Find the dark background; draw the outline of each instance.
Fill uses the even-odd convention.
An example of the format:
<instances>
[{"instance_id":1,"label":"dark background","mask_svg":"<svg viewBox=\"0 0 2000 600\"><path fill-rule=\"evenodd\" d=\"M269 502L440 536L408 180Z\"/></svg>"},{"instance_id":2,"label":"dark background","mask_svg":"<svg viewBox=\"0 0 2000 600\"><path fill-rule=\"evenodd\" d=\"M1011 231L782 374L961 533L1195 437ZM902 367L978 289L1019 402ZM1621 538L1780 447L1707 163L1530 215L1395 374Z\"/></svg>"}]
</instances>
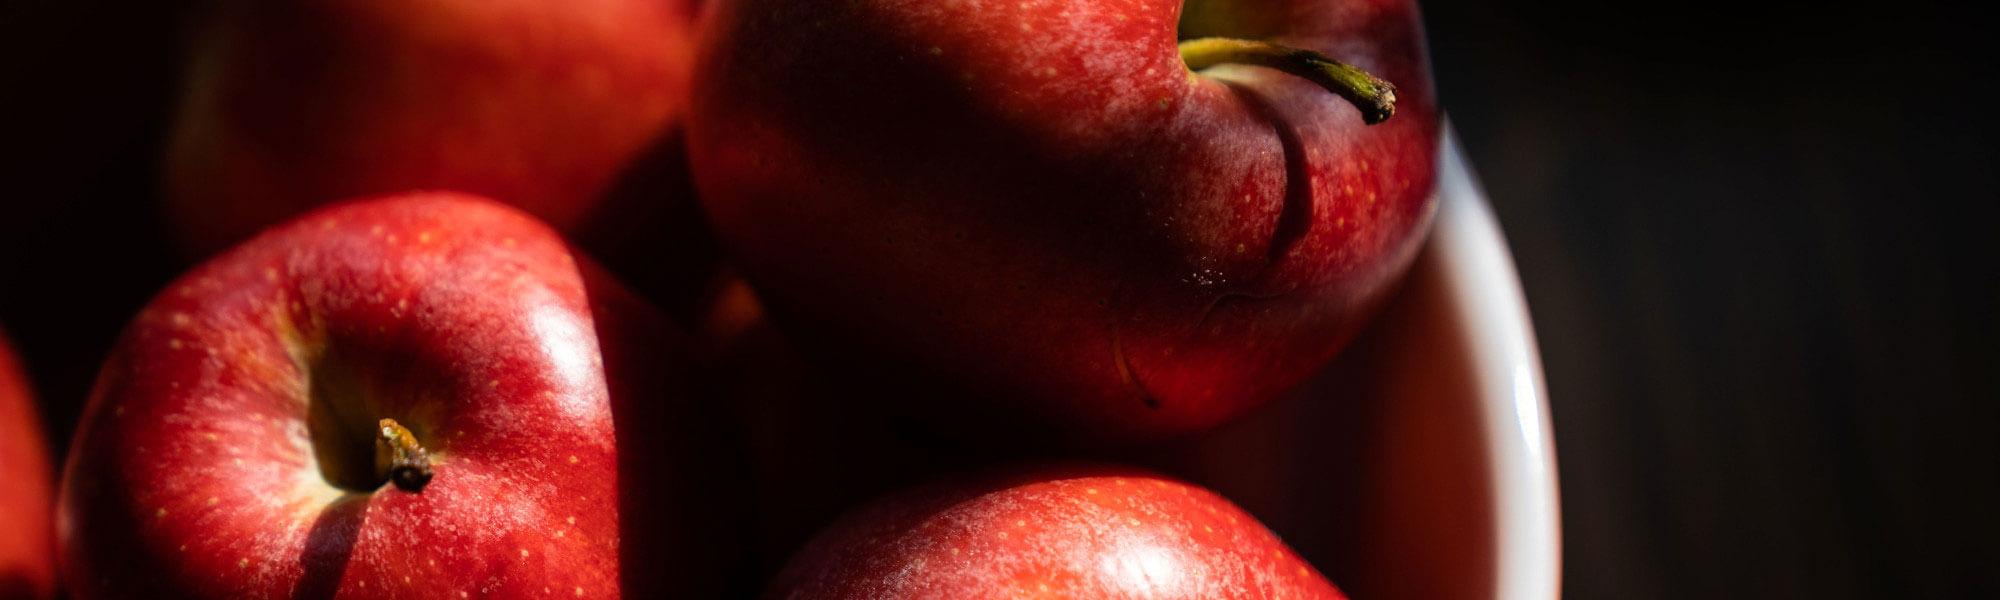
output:
<instances>
[{"instance_id":1,"label":"dark background","mask_svg":"<svg viewBox=\"0 0 2000 600\"><path fill-rule=\"evenodd\" d=\"M1576 598L2000 597L1999 352L2000 264L1991 111L1990 23L1947 7L1917 2L1847 9L1805 2L1752 4L1433 0L1425 3L1441 92L1515 249L1541 341L1552 399L1563 495L1565 592ZM53 432L69 430L100 358L121 325L180 268L154 225L155 164L176 74L178 2L13 0L0 10L0 315L40 385Z\"/></svg>"},{"instance_id":2,"label":"dark background","mask_svg":"<svg viewBox=\"0 0 2000 600\"><path fill-rule=\"evenodd\" d=\"M1514 247L1543 351L1560 463L1566 592L1576 598L2000 597L2000 460L1995 309L2000 309L1995 167L1988 23L1942 7L1904 1L1851 8L1815 3L1629 3L1590 1L1426 0L1425 4L1441 93Z\"/></svg>"}]
</instances>

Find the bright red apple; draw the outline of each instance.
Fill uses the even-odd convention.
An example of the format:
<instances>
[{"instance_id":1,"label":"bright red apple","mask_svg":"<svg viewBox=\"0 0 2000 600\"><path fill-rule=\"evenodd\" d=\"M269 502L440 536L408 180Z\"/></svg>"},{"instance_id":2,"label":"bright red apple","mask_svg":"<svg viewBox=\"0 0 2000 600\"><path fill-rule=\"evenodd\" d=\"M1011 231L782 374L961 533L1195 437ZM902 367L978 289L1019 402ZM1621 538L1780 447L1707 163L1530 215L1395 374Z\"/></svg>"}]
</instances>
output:
<instances>
[{"instance_id":1,"label":"bright red apple","mask_svg":"<svg viewBox=\"0 0 2000 600\"><path fill-rule=\"evenodd\" d=\"M1427 231L1439 123L1413 0L1279 0L1268 2L1101 0L1004 2L743 0L715 6L697 60L689 136L694 177L718 235L783 323L849 369L939 375L952 391L921 395L937 411L982 410L1095 436L1150 435L1198 430L1219 423L1294 386L1331 358L1385 300Z\"/></svg>"},{"instance_id":2,"label":"bright red apple","mask_svg":"<svg viewBox=\"0 0 2000 600\"><path fill-rule=\"evenodd\" d=\"M0 598L25 600L53 597L55 579L54 541L51 515L53 474L29 384L4 335L0 335L0 483L0 537Z\"/></svg>"},{"instance_id":3,"label":"bright red apple","mask_svg":"<svg viewBox=\"0 0 2000 600\"><path fill-rule=\"evenodd\" d=\"M1254 518L1218 495L1196 486L1131 469L1079 466L1019 470L935 485L892 496L849 515L816 538L789 565L766 596L796 600L936 598L1140 598L1151 599L1344 598L1341 593Z\"/></svg>"},{"instance_id":4,"label":"bright red apple","mask_svg":"<svg viewBox=\"0 0 2000 600\"><path fill-rule=\"evenodd\" d=\"M518 211L465 195L426 194L340 204L272 230L186 274L141 311L106 364L72 447L61 496L59 528L65 581L79 597L380 597L384 598L714 596L735 559L731 487L706 476L731 465L726 456L698 447L713 428L687 392L685 338L566 246L554 232Z\"/></svg>"},{"instance_id":5,"label":"bright red apple","mask_svg":"<svg viewBox=\"0 0 2000 600\"><path fill-rule=\"evenodd\" d=\"M632 223L635 210L652 210L675 198L651 196L608 207L608 195L622 178L682 169L677 131L685 107L695 5L691 0L444 0L417 2L386 0L223 0L198 19L184 93L175 120L166 168L168 215L186 243L201 252L216 250L315 205L343 198L427 189L463 190L517 205L566 232Z\"/></svg>"}]
</instances>

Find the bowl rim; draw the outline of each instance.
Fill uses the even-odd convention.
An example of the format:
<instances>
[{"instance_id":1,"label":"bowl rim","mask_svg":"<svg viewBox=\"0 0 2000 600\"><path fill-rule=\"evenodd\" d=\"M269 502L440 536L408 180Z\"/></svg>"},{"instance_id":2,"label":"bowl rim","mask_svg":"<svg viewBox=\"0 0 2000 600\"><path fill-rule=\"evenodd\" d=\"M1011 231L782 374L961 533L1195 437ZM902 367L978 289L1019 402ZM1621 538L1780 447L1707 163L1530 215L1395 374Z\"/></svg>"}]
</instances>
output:
<instances>
[{"instance_id":1,"label":"bowl rim","mask_svg":"<svg viewBox=\"0 0 2000 600\"><path fill-rule=\"evenodd\" d=\"M1440 139L1437 174L1438 213L1431 240L1448 296L1447 304L1464 322L1488 452L1488 471L1496 505L1496 599L1559 598L1561 569L1559 491L1546 383L1530 314L1513 257L1490 204L1465 157L1456 132L1447 121Z\"/></svg>"}]
</instances>

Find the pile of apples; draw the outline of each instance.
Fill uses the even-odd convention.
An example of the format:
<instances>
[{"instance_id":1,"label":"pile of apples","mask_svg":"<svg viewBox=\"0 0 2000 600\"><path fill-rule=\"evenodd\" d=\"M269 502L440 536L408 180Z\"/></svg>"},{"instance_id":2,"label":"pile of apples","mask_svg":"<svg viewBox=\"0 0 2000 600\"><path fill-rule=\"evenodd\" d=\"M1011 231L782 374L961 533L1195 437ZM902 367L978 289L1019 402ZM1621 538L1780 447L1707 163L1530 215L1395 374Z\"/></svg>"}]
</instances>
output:
<instances>
[{"instance_id":1,"label":"pile of apples","mask_svg":"<svg viewBox=\"0 0 2000 600\"><path fill-rule=\"evenodd\" d=\"M56 481L23 376L0 344L0 596L40 598L482 598L1340 598L1337 587L1229 499L1173 476L1161 445L1197 437L1292 389L1324 367L1388 299L1428 230L1439 125L1413 0L434 0L223 0L203 7L164 163L165 226L200 261L139 312L109 355Z\"/></svg>"}]
</instances>

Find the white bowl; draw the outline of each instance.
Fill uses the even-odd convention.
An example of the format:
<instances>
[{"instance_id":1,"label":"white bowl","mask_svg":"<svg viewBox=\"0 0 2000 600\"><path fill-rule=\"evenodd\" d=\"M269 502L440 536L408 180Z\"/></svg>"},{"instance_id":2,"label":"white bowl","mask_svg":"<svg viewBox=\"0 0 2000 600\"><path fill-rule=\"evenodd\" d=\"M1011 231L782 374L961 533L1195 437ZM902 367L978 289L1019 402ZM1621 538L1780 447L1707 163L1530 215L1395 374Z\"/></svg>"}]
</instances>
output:
<instances>
[{"instance_id":1,"label":"white bowl","mask_svg":"<svg viewBox=\"0 0 2000 600\"><path fill-rule=\"evenodd\" d=\"M1543 600L1559 596L1560 546L1556 472L1543 374L1520 283L1505 241L1452 133L1447 132L1441 146L1436 227L1397 299L1328 370L1298 393L1175 452L1182 473L1217 490L1256 514L1355 598Z\"/></svg>"}]
</instances>

